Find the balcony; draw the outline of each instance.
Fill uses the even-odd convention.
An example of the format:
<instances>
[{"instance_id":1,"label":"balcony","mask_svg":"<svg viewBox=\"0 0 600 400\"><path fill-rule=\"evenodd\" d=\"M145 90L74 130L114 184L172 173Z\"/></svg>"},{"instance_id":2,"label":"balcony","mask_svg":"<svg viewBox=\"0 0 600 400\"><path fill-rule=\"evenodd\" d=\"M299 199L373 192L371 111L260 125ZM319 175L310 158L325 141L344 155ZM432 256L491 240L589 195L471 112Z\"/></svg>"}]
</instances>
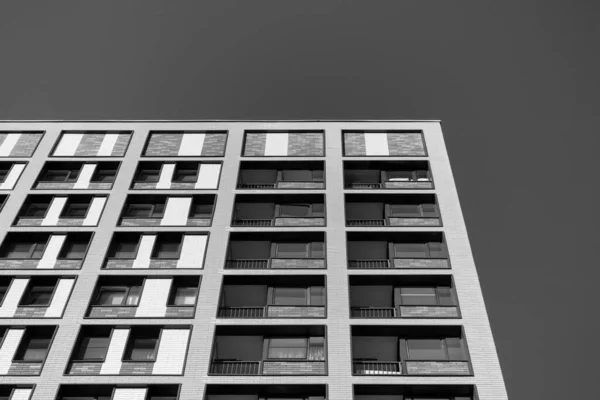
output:
<instances>
[{"instance_id":1,"label":"balcony","mask_svg":"<svg viewBox=\"0 0 600 400\"><path fill-rule=\"evenodd\" d=\"M50 190L108 190L112 189L120 163L116 162L47 162L38 177L33 189Z\"/></svg>"},{"instance_id":2,"label":"balcony","mask_svg":"<svg viewBox=\"0 0 600 400\"><path fill-rule=\"evenodd\" d=\"M460 317L456 294L452 284L451 276L434 276L430 275L422 276L404 276L392 275L380 276L350 275L350 314L352 318L371 319L402 318L428 318L435 319Z\"/></svg>"},{"instance_id":3,"label":"balcony","mask_svg":"<svg viewBox=\"0 0 600 400\"><path fill-rule=\"evenodd\" d=\"M232 226L237 227L318 227L325 226L325 215L324 196L303 194L293 195L240 195L236 196Z\"/></svg>"},{"instance_id":4,"label":"balcony","mask_svg":"<svg viewBox=\"0 0 600 400\"><path fill-rule=\"evenodd\" d=\"M463 332L460 326L368 326L352 326L352 343L353 375L439 376L471 376L472 372Z\"/></svg>"},{"instance_id":5,"label":"balcony","mask_svg":"<svg viewBox=\"0 0 600 400\"><path fill-rule=\"evenodd\" d=\"M407 194L402 195L396 194L346 194L346 226L351 227L434 227L442 226L441 217L436 202L435 195Z\"/></svg>"},{"instance_id":6,"label":"balcony","mask_svg":"<svg viewBox=\"0 0 600 400\"><path fill-rule=\"evenodd\" d=\"M326 318L325 281L324 276L292 276L286 275L284 276L225 276L222 290L218 318Z\"/></svg>"},{"instance_id":7,"label":"balcony","mask_svg":"<svg viewBox=\"0 0 600 400\"><path fill-rule=\"evenodd\" d=\"M347 160L344 164L344 185L346 189L366 190L381 189L391 189L398 190L402 189L419 190L433 189L433 182L428 162L424 161L403 161L399 162L371 161L357 162Z\"/></svg>"},{"instance_id":8,"label":"balcony","mask_svg":"<svg viewBox=\"0 0 600 400\"><path fill-rule=\"evenodd\" d=\"M218 385L210 384L206 386L206 400L222 400L226 398L229 400L268 399L287 399L310 400L325 400L327 390L326 385L306 384L279 384L275 385L267 384L240 384Z\"/></svg>"},{"instance_id":9,"label":"balcony","mask_svg":"<svg viewBox=\"0 0 600 400\"><path fill-rule=\"evenodd\" d=\"M320 161L316 162L312 161L267 162L258 162L242 161L239 174L237 188L249 190L283 190L287 189L296 190L325 189L324 172L324 163Z\"/></svg>"},{"instance_id":10,"label":"balcony","mask_svg":"<svg viewBox=\"0 0 600 400\"><path fill-rule=\"evenodd\" d=\"M215 195L172 196L161 195L131 195L127 198L120 221L120 226L131 227L160 226L190 226L205 227L211 225L215 199Z\"/></svg>"},{"instance_id":11,"label":"balcony","mask_svg":"<svg viewBox=\"0 0 600 400\"><path fill-rule=\"evenodd\" d=\"M56 400L108 400L112 399L151 400L179 400L179 385L169 384L160 384L125 386L106 384L97 385L87 384L69 384L67 385L61 385Z\"/></svg>"},{"instance_id":12,"label":"balcony","mask_svg":"<svg viewBox=\"0 0 600 400\"><path fill-rule=\"evenodd\" d=\"M6 236L0 248L0 269L14 269L18 270L29 269L79 269L82 265L92 238L92 233L86 232L53 233L49 232L10 232Z\"/></svg>"},{"instance_id":13,"label":"balcony","mask_svg":"<svg viewBox=\"0 0 600 400\"><path fill-rule=\"evenodd\" d=\"M221 163L198 162L194 161L166 162L156 162L144 161L139 163L131 188L137 190L217 190L218 186L221 168Z\"/></svg>"},{"instance_id":14,"label":"balcony","mask_svg":"<svg viewBox=\"0 0 600 400\"><path fill-rule=\"evenodd\" d=\"M347 237L348 265L349 269L434 269L449 269L450 265L446 243L442 232L348 232Z\"/></svg>"},{"instance_id":15,"label":"balcony","mask_svg":"<svg viewBox=\"0 0 600 400\"><path fill-rule=\"evenodd\" d=\"M269 233L265 232L248 233L244 232L232 232L230 238L225 269L321 269L326 268L325 243L325 237L323 232L300 232L296 233L286 232Z\"/></svg>"},{"instance_id":16,"label":"balcony","mask_svg":"<svg viewBox=\"0 0 600 400\"><path fill-rule=\"evenodd\" d=\"M326 375L325 331L324 326L217 326L213 348L213 355L208 375L228 375L243 376L254 375L291 376Z\"/></svg>"},{"instance_id":17,"label":"balcony","mask_svg":"<svg viewBox=\"0 0 600 400\"><path fill-rule=\"evenodd\" d=\"M56 326L44 325L46 326L0 326L0 336L3 340L0 344L0 351L3 367L0 371L0 376L39 376L48 353L56 330Z\"/></svg>"},{"instance_id":18,"label":"balcony","mask_svg":"<svg viewBox=\"0 0 600 400\"><path fill-rule=\"evenodd\" d=\"M45 318L61 318L75 282L75 277L71 276L34 276L30 277L22 276L0 276L0 318L17 318L22 319Z\"/></svg>"},{"instance_id":19,"label":"balcony","mask_svg":"<svg viewBox=\"0 0 600 400\"><path fill-rule=\"evenodd\" d=\"M354 385L354 400L421 400L475 400L475 388L471 385L401 385L379 384L371 384L367 385Z\"/></svg>"},{"instance_id":20,"label":"balcony","mask_svg":"<svg viewBox=\"0 0 600 400\"><path fill-rule=\"evenodd\" d=\"M38 227L51 226L96 226L102 214L108 196L78 195L57 196L49 195L29 195L20 210L17 217L14 222L14 226L34 226Z\"/></svg>"},{"instance_id":21,"label":"balcony","mask_svg":"<svg viewBox=\"0 0 600 400\"><path fill-rule=\"evenodd\" d=\"M193 318L194 316L200 282L200 276L153 277L133 276L101 276L94 292L91 304L87 313L88 318L108 319L131 318Z\"/></svg>"},{"instance_id":22,"label":"balcony","mask_svg":"<svg viewBox=\"0 0 600 400\"><path fill-rule=\"evenodd\" d=\"M199 233L163 232L155 233L128 232L116 232L109 247L106 260L103 268L112 269L202 269L203 266L208 235Z\"/></svg>"}]
</instances>

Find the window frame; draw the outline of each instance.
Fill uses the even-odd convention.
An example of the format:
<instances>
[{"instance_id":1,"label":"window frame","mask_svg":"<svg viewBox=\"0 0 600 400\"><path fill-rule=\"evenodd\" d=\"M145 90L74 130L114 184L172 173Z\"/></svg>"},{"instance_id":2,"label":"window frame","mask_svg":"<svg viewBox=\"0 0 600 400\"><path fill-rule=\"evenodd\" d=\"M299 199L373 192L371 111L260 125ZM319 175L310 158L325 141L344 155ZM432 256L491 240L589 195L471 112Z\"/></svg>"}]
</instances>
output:
<instances>
[{"instance_id":1,"label":"window frame","mask_svg":"<svg viewBox=\"0 0 600 400\"><path fill-rule=\"evenodd\" d=\"M418 257L411 256L413 257L400 256L397 249L397 245L419 245L423 246L425 256L420 259L447 259L448 257L447 245L443 242L432 242L414 243L392 242L390 248L391 246L391 255L393 259L419 259ZM431 244L440 245L441 249L439 252L442 253L442 257L432 255L433 252L431 248Z\"/></svg>"},{"instance_id":2,"label":"window frame","mask_svg":"<svg viewBox=\"0 0 600 400\"><path fill-rule=\"evenodd\" d=\"M124 209L123 218L138 219L161 219L164 217L164 213L166 208L166 202L164 203L134 203L126 204ZM132 207L148 207L149 215L142 216L136 215L134 216L128 215ZM156 207L161 205L163 209L158 213L155 212Z\"/></svg>"},{"instance_id":3,"label":"window frame","mask_svg":"<svg viewBox=\"0 0 600 400\"><path fill-rule=\"evenodd\" d=\"M196 163L195 175L183 175L186 176L192 176L196 178L190 181L186 180L183 180L177 175L183 171L194 171L194 169L188 168L180 168L180 166L191 162L182 161L184 162L176 162L171 179L171 183L195 183L198 181L199 177L201 163Z\"/></svg>"},{"instance_id":4,"label":"window frame","mask_svg":"<svg viewBox=\"0 0 600 400\"><path fill-rule=\"evenodd\" d=\"M69 257L67 247L75 244L79 244L79 242L73 240L74 238L67 235L61 247L57 256L57 260L84 260L88 250L91 242L91 237L88 241L82 254L81 258Z\"/></svg>"},{"instance_id":5,"label":"window frame","mask_svg":"<svg viewBox=\"0 0 600 400\"><path fill-rule=\"evenodd\" d=\"M51 336L47 338L43 337L35 337L29 328L25 328L25 331L13 356L12 361L19 363L44 363L47 357L57 330L55 326L53 332ZM27 353L30 348L30 346L25 347L26 343L30 345L32 340L47 340L47 344L43 358L39 360L27 359L25 357Z\"/></svg>"},{"instance_id":6,"label":"window frame","mask_svg":"<svg viewBox=\"0 0 600 400\"><path fill-rule=\"evenodd\" d=\"M34 307L45 308L49 307L52 303L53 298L56 292L60 278L57 279L53 287L49 290L47 289L51 287L47 284L36 284L35 277L32 279L30 279L18 303L18 307ZM27 301L31 301L31 297L34 291L40 291L41 288L42 290L41 292L48 294L49 292L49 297L46 304L38 304L24 303Z\"/></svg>"},{"instance_id":7,"label":"window frame","mask_svg":"<svg viewBox=\"0 0 600 400\"><path fill-rule=\"evenodd\" d=\"M132 285L109 285L99 286L94 297L94 301L92 306L97 307L138 307L143 291L146 279L144 278L139 285L130 284ZM99 300L103 293L109 291L115 292L120 291L124 294L120 304L100 304ZM129 304L130 297L135 299L135 294L132 295L132 290L140 290L137 294L137 298L134 304Z\"/></svg>"},{"instance_id":8,"label":"window frame","mask_svg":"<svg viewBox=\"0 0 600 400\"><path fill-rule=\"evenodd\" d=\"M313 285L315 286L307 285L269 285L267 291L268 294L267 299L267 306L279 306L302 307L325 307L326 303L326 293L325 286ZM299 305L293 304L276 304L277 290L280 289L304 289L304 304ZM321 288L323 291L323 304L313 304L313 288Z\"/></svg>"},{"instance_id":9,"label":"window frame","mask_svg":"<svg viewBox=\"0 0 600 400\"><path fill-rule=\"evenodd\" d=\"M5 170L1 165L0 168L0 184L3 184L10 175L10 174L14 167L17 163L10 163L10 165ZM6 171L7 172L3 175L2 176L2 171Z\"/></svg>"},{"instance_id":10,"label":"window frame","mask_svg":"<svg viewBox=\"0 0 600 400\"><path fill-rule=\"evenodd\" d=\"M274 258L281 259L310 259L312 255L312 243L310 242L302 243L304 242L276 242L275 245L275 249ZM286 244L304 244L305 246L305 257L283 257L283 256L280 252L280 246Z\"/></svg>"},{"instance_id":11,"label":"window frame","mask_svg":"<svg viewBox=\"0 0 600 400\"><path fill-rule=\"evenodd\" d=\"M106 358L110 344L110 343L114 329L111 329L110 333L109 333L108 337L87 335L81 335L77 342L77 346L74 350L73 357L72 355L71 362L104 362ZM95 339L93 338L102 339L106 339L106 345L104 351L103 357L92 358L78 357L82 351L83 342L86 338Z\"/></svg>"},{"instance_id":12,"label":"window frame","mask_svg":"<svg viewBox=\"0 0 600 400\"><path fill-rule=\"evenodd\" d=\"M464 337L420 337L422 338L405 338L401 339L400 347L400 358L402 362L413 361L432 361L455 362L460 361L469 362L470 360ZM418 341L421 340L437 340L441 342L443 352L445 358L430 359L416 358L411 358L409 342L412 341ZM462 358L451 358L450 355L447 340L450 339L459 340L462 353Z\"/></svg>"},{"instance_id":13,"label":"window frame","mask_svg":"<svg viewBox=\"0 0 600 400\"><path fill-rule=\"evenodd\" d=\"M83 205L83 203L75 203L70 199L69 198L60 213L59 218L70 219L85 219L87 216L95 198L96 197L91 197L88 202L85 211L84 215L80 216L76 216L68 215L68 214L71 210L69 209L75 205L75 206L79 207Z\"/></svg>"},{"instance_id":14,"label":"window frame","mask_svg":"<svg viewBox=\"0 0 600 400\"><path fill-rule=\"evenodd\" d=\"M184 240L184 233L177 233L180 239L176 253L176 256L172 257L160 257L157 255L159 250L158 246L162 244L160 240L164 240L165 236L169 236L164 234L157 234L154 241L150 255L150 260L179 260L180 258Z\"/></svg>"},{"instance_id":15,"label":"window frame","mask_svg":"<svg viewBox=\"0 0 600 400\"><path fill-rule=\"evenodd\" d=\"M118 170L118 167L113 169L114 168L103 168L100 163L98 163L90 179L90 183L113 183L115 182ZM113 177L111 178L113 179L108 182L103 180L99 180L98 177L99 175ZM107 171L112 173L112 175L107 175L106 173Z\"/></svg>"},{"instance_id":16,"label":"window frame","mask_svg":"<svg viewBox=\"0 0 600 400\"><path fill-rule=\"evenodd\" d=\"M398 304L402 306L421 306L444 307L457 307L457 300L455 295L454 290L451 286L432 286L421 285L417 286L395 286L394 291L398 290ZM415 304L405 304L403 300L403 289L410 289L408 288L427 289L434 289L433 297L435 300L435 304L427 304L423 303ZM453 304L443 304L441 300L441 289L447 289L450 295L451 303Z\"/></svg>"},{"instance_id":17,"label":"window frame","mask_svg":"<svg viewBox=\"0 0 600 400\"><path fill-rule=\"evenodd\" d=\"M295 182L299 183L314 182L324 182L325 178L325 170L311 168L303 169L305 168L289 169L282 168L277 170L277 183L282 182ZM310 180L285 180L285 172L293 172L295 171L307 171L311 176ZM315 177L315 171L319 171L323 177L319 179Z\"/></svg>"},{"instance_id":18,"label":"window frame","mask_svg":"<svg viewBox=\"0 0 600 400\"><path fill-rule=\"evenodd\" d=\"M41 260L46 250L47 245L51 236L50 234L44 243L36 242L31 242L27 257L12 257L9 255L7 255L2 258L9 260ZM4 246L7 246L17 244L21 244L24 242L18 242L11 238L8 238L9 241L2 244L2 249L4 252ZM32 257L38 249L37 249L40 245L42 246L41 253L39 257Z\"/></svg>"},{"instance_id":19,"label":"window frame","mask_svg":"<svg viewBox=\"0 0 600 400\"><path fill-rule=\"evenodd\" d=\"M22 210L19 213L18 217L20 218L43 219L46 217L51 205L52 201L51 201L47 203L35 202L30 200L26 200L26 202L23 206ZM43 215L38 216L36 215L27 215L30 209L29 208L37 204L38 205L43 203L46 207L44 212ZM41 207L38 208L41 209Z\"/></svg>"},{"instance_id":20,"label":"window frame","mask_svg":"<svg viewBox=\"0 0 600 400\"><path fill-rule=\"evenodd\" d=\"M146 337L142 334L139 333L142 327L137 327L138 329L135 327L130 328L129 334L122 357L122 362L135 362L152 363L156 362L157 356L159 350L163 328L162 326L158 326L158 334L156 338ZM132 355L135 350L134 344L138 340L154 340L154 347L150 359L140 360L132 359ZM147 330L144 332L148 332Z\"/></svg>"},{"instance_id":21,"label":"window frame","mask_svg":"<svg viewBox=\"0 0 600 400\"><path fill-rule=\"evenodd\" d=\"M145 235L141 234L137 236L137 240L135 244L135 248L132 252L131 256L127 257L118 257L115 255L108 255L112 253L117 253L115 247L123 243L122 241L116 242L115 238L120 238L116 235L113 235L111 242L109 246L109 251L107 255L107 259L130 260L136 260L140 245L142 237ZM123 242L126 243L130 242Z\"/></svg>"},{"instance_id":22,"label":"window frame","mask_svg":"<svg viewBox=\"0 0 600 400\"><path fill-rule=\"evenodd\" d=\"M78 170L70 169L64 169L52 168L52 166L49 168L44 168L38 180L38 183L76 183L83 167L82 163ZM60 171L66 171L67 173L65 178L61 180L49 180L46 178L48 174L53 171L57 172Z\"/></svg>"},{"instance_id":23,"label":"window frame","mask_svg":"<svg viewBox=\"0 0 600 400\"><path fill-rule=\"evenodd\" d=\"M167 307L196 307L199 293L199 287L197 284L196 286L186 285L176 281L177 280L173 279L171 285L170 291L168 297L167 303ZM195 292L193 299L193 304L177 304L176 302L179 289L193 289Z\"/></svg>"},{"instance_id":24,"label":"window frame","mask_svg":"<svg viewBox=\"0 0 600 400\"><path fill-rule=\"evenodd\" d=\"M313 362L317 361L326 362L327 358L327 342L325 336L272 336L263 338L263 354L262 361L296 361ZM305 357L301 358L297 357L277 358L270 357L271 343L272 339L304 339L306 344L305 347ZM311 351L312 347L317 348L322 347L317 345L311 345L312 341L322 340L322 345L323 351L321 359L316 358L312 358Z\"/></svg>"},{"instance_id":25,"label":"window frame","mask_svg":"<svg viewBox=\"0 0 600 400\"><path fill-rule=\"evenodd\" d=\"M144 171L151 170L156 170L148 167L139 166L135 174L134 178L134 182L137 183L155 183L159 182L163 167L164 167L164 163L161 163L158 167L158 173L155 178L153 178L149 180L140 180L140 176Z\"/></svg>"}]
</instances>

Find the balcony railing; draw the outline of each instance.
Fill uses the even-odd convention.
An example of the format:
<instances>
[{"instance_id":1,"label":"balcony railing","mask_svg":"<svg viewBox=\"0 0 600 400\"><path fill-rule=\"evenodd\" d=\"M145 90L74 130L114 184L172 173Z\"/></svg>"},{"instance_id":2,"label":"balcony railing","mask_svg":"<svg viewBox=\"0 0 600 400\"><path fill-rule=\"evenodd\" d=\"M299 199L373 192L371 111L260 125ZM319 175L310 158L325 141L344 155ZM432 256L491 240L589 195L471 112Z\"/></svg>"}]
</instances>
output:
<instances>
[{"instance_id":1,"label":"balcony railing","mask_svg":"<svg viewBox=\"0 0 600 400\"><path fill-rule=\"evenodd\" d=\"M348 189L380 189L384 186L380 183L362 183L354 182L346 185L347 190Z\"/></svg>"},{"instance_id":2,"label":"balcony railing","mask_svg":"<svg viewBox=\"0 0 600 400\"><path fill-rule=\"evenodd\" d=\"M226 269L271 269L269 268L278 269L321 269L325 268L325 259L319 258L286 259L282 258L272 258L268 259L242 259L226 260Z\"/></svg>"},{"instance_id":3,"label":"balcony railing","mask_svg":"<svg viewBox=\"0 0 600 400\"><path fill-rule=\"evenodd\" d=\"M209 374L214 375L309 375L325 375L326 371L325 360L287 359L252 361L223 360L212 360Z\"/></svg>"},{"instance_id":4,"label":"balcony railing","mask_svg":"<svg viewBox=\"0 0 600 400\"><path fill-rule=\"evenodd\" d=\"M389 259L372 259L370 260L349 260L349 268L354 269L370 269L391 268L392 266Z\"/></svg>"},{"instance_id":5,"label":"balcony railing","mask_svg":"<svg viewBox=\"0 0 600 400\"><path fill-rule=\"evenodd\" d=\"M454 305L403 305L396 307L351 307L351 317L356 318L435 318L459 318L460 316L458 306Z\"/></svg>"},{"instance_id":6,"label":"balcony railing","mask_svg":"<svg viewBox=\"0 0 600 400\"><path fill-rule=\"evenodd\" d=\"M276 183L255 183L251 184L247 183L239 183L238 186L239 189L275 189L276 187Z\"/></svg>"},{"instance_id":7,"label":"balcony railing","mask_svg":"<svg viewBox=\"0 0 600 400\"><path fill-rule=\"evenodd\" d=\"M440 217L438 216L431 217L416 215L414 216L392 216L382 219L346 219L346 225L350 227L373 227L388 226L392 227L415 226L440 226Z\"/></svg>"},{"instance_id":8,"label":"balcony railing","mask_svg":"<svg viewBox=\"0 0 600 400\"><path fill-rule=\"evenodd\" d=\"M351 310L351 316L357 318L393 318L397 317L397 312L396 308L392 307L352 307Z\"/></svg>"},{"instance_id":9,"label":"balcony railing","mask_svg":"<svg viewBox=\"0 0 600 400\"><path fill-rule=\"evenodd\" d=\"M403 375L402 363L398 361L353 361L353 375Z\"/></svg>"},{"instance_id":10,"label":"balcony railing","mask_svg":"<svg viewBox=\"0 0 600 400\"><path fill-rule=\"evenodd\" d=\"M368 226L366 227L377 226L386 226L388 222L384 219L348 219L346 222L347 226L359 226L363 227Z\"/></svg>"},{"instance_id":11,"label":"balcony railing","mask_svg":"<svg viewBox=\"0 0 600 400\"><path fill-rule=\"evenodd\" d=\"M223 318L325 318L325 306L305 305L268 305L261 307L223 307L219 309L218 317Z\"/></svg>"},{"instance_id":12,"label":"balcony railing","mask_svg":"<svg viewBox=\"0 0 600 400\"><path fill-rule=\"evenodd\" d=\"M324 225L324 217L278 217L270 219L234 219L231 226L252 227L260 227L283 226L320 226Z\"/></svg>"}]
</instances>

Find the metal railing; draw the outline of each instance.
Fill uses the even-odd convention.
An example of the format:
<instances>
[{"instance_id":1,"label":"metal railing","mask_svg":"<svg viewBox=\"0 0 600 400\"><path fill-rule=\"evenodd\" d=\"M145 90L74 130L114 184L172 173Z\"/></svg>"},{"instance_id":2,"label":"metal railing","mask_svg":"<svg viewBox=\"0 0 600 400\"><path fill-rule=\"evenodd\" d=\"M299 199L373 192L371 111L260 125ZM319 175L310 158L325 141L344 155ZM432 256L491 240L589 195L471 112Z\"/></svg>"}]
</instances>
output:
<instances>
[{"instance_id":1,"label":"metal railing","mask_svg":"<svg viewBox=\"0 0 600 400\"><path fill-rule=\"evenodd\" d=\"M270 264L270 259L236 259L234 260L227 260L227 269L265 269L269 268Z\"/></svg>"},{"instance_id":2,"label":"metal railing","mask_svg":"<svg viewBox=\"0 0 600 400\"><path fill-rule=\"evenodd\" d=\"M309 305L266 305L268 306L248 307L220 307L218 313L218 317L223 318L317 318L322 316L316 315L303 315L302 312L298 313L304 309L313 309L322 310L324 318L325 314L325 306Z\"/></svg>"},{"instance_id":3,"label":"metal railing","mask_svg":"<svg viewBox=\"0 0 600 400\"><path fill-rule=\"evenodd\" d=\"M243 183L239 183L238 186L239 189L272 189L276 188L276 183L257 183L253 184Z\"/></svg>"},{"instance_id":4,"label":"metal railing","mask_svg":"<svg viewBox=\"0 0 600 400\"><path fill-rule=\"evenodd\" d=\"M403 374L402 365L401 361L353 361L353 375L399 375Z\"/></svg>"},{"instance_id":5,"label":"metal railing","mask_svg":"<svg viewBox=\"0 0 600 400\"><path fill-rule=\"evenodd\" d=\"M374 269L387 268L391 268L390 260L386 259L374 259L370 260L349 260L349 269Z\"/></svg>"},{"instance_id":6,"label":"metal railing","mask_svg":"<svg viewBox=\"0 0 600 400\"><path fill-rule=\"evenodd\" d=\"M384 219L347 219L346 222L347 226L386 226L388 222Z\"/></svg>"},{"instance_id":7,"label":"metal railing","mask_svg":"<svg viewBox=\"0 0 600 400\"><path fill-rule=\"evenodd\" d=\"M211 364L210 371L211 374L220 375L260 375L262 370L261 365L261 361L247 361L225 360L213 360Z\"/></svg>"},{"instance_id":8,"label":"metal railing","mask_svg":"<svg viewBox=\"0 0 600 400\"><path fill-rule=\"evenodd\" d=\"M219 308L218 317L223 318L264 318L266 315L266 307L223 307Z\"/></svg>"},{"instance_id":9,"label":"metal railing","mask_svg":"<svg viewBox=\"0 0 600 400\"><path fill-rule=\"evenodd\" d=\"M354 182L346 185L346 188L355 189L380 189L384 186L380 183L370 183Z\"/></svg>"},{"instance_id":10,"label":"metal railing","mask_svg":"<svg viewBox=\"0 0 600 400\"><path fill-rule=\"evenodd\" d=\"M272 226L274 220L272 219L234 219L231 226L257 227L261 227Z\"/></svg>"},{"instance_id":11,"label":"metal railing","mask_svg":"<svg viewBox=\"0 0 600 400\"><path fill-rule=\"evenodd\" d=\"M392 307L351 307L351 316L358 318L393 318L397 317L397 312L396 308Z\"/></svg>"}]
</instances>

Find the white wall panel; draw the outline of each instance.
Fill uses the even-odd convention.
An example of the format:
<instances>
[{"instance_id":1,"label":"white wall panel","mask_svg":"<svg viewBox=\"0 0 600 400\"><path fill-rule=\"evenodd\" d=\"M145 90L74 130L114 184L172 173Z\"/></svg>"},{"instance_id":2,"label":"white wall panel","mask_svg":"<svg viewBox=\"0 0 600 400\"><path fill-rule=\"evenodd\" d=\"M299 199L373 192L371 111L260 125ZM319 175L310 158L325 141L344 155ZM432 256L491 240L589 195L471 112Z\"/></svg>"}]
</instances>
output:
<instances>
[{"instance_id":1,"label":"white wall panel","mask_svg":"<svg viewBox=\"0 0 600 400\"><path fill-rule=\"evenodd\" d=\"M30 400L33 389L29 388L15 388L10 399L11 400Z\"/></svg>"},{"instance_id":2,"label":"white wall panel","mask_svg":"<svg viewBox=\"0 0 600 400\"><path fill-rule=\"evenodd\" d=\"M86 216L83 222L83 226L93 226L97 225L103 210L105 203L107 199L106 197L96 197L93 198L89 208Z\"/></svg>"},{"instance_id":3,"label":"white wall panel","mask_svg":"<svg viewBox=\"0 0 600 400\"><path fill-rule=\"evenodd\" d=\"M205 134L201 133L185 133L183 135L178 154L180 156L200 156L202 152L203 145L205 137Z\"/></svg>"},{"instance_id":4,"label":"white wall panel","mask_svg":"<svg viewBox=\"0 0 600 400\"><path fill-rule=\"evenodd\" d=\"M219 176L221 167L221 164L201 164L198 175L198 179L195 186L196 189L217 189L218 185Z\"/></svg>"},{"instance_id":5,"label":"white wall panel","mask_svg":"<svg viewBox=\"0 0 600 400\"><path fill-rule=\"evenodd\" d=\"M167 302L172 282L172 278L166 278L164 279L146 279L143 287L143 291L136 312L136 317L166 317Z\"/></svg>"},{"instance_id":6,"label":"white wall panel","mask_svg":"<svg viewBox=\"0 0 600 400\"><path fill-rule=\"evenodd\" d=\"M166 163L162 165L161 174L160 172L159 181L157 182L156 189L169 189L171 186L172 178L174 173L175 167L175 163Z\"/></svg>"},{"instance_id":7,"label":"white wall panel","mask_svg":"<svg viewBox=\"0 0 600 400\"><path fill-rule=\"evenodd\" d=\"M18 133L10 133L12 134L8 134L4 140L0 145L0 157L6 157L10 156L11 153L17 143L20 139L22 134Z\"/></svg>"},{"instance_id":8,"label":"white wall panel","mask_svg":"<svg viewBox=\"0 0 600 400\"><path fill-rule=\"evenodd\" d=\"M146 398L147 388L115 388L113 395L112 400L145 400Z\"/></svg>"},{"instance_id":9,"label":"white wall panel","mask_svg":"<svg viewBox=\"0 0 600 400\"><path fill-rule=\"evenodd\" d=\"M122 359L129 335L129 329L114 329L112 333L105 360L101 368L100 375L116 375L120 373L122 363Z\"/></svg>"},{"instance_id":10,"label":"white wall panel","mask_svg":"<svg viewBox=\"0 0 600 400\"><path fill-rule=\"evenodd\" d=\"M206 235L184 235L183 240L182 247L179 260L177 264L177 268L202 268L204 260L205 253L208 236Z\"/></svg>"},{"instance_id":11,"label":"white wall panel","mask_svg":"<svg viewBox=\"0 0 600 400\"><path fill-rule=\"evenodd\" d=\"M92 177L98 164L84 164L78 176L77 180L74 185L74 189L87 189L89 186Z\"/></svg>"},{"instance_id":12,"label":"white wall panel","mask_svg":"<svg viewBox=\"0 0 600 400\"><path fill-rule=\"evenodd\" d=\"M168 197L163 217L161 221L161 226L185 226L187 223L188 215L189 215L192 198L190 197Z\"/></svg>"},{"instance_id":13,"label":"white wall panel","mask_svg":"<svg viewBox=\"0 0 600 400\"><path fill-rule=\"evenodd\" d=\"M267 133L266 136L265 152L265 156L286 156L288 152L288 133Z\"/></svg>"},{"instance_id":14,"label":"white wall panel","mask_svg":"<svg viewBox=\"0 0 600 400\"><path fill-rule=\"evenodd\" d=\"M154 235L143 235L141 238L136 258L133 263L132 268L149 268L151 255L153 247L155 242L156 236Z\"/></svg>"},{"instance_id":15,"label":"white wall panel","mask_svg":"<svg viewBox=\"0 0 600 400\"><path fill-rule=\"evenodd\" d=\"M12 318L16 311L20 300L27 286L29 279L25 279L15 278L11 283L8 291L5 295L5 297L0 308L0 318Z\"/></svg>"},{"instance_id":16,"label":"white wall panel","mask_svg":"<svg viewBox=\"0 0 600 400\"><path fill-rule=\"evenodd\" d=\"M119 134L105 134L104 138L98 151L97 156L111 156L113 150L118 138Z\"/></svg>"},{"instance_id":17,"label":"white wall panel","mask_svg":"<svg viewBox=\"0 0 600 400\"><path fill-rule=\"evenodd\" d=\"M74 278L62 278L58 281L51 304L48 307L45 313L45 317L50 318L61 317L63 313L66 304L71 292L74 282Z\"/></svg>"},{"instance_id":18,"label":"white wall panel","mask_svg":"<svg viewBox=\"0 0 600 400\"><path fill-rule=\"evenodd\" d=\"M53 154L55 156L71 156L75 155L77 149L83 137L83 134L76 133L78 134L63 134L60 141Z\"/></svg>"},{"instance_id":19,"label":"white wall panel","mask_svg":"<svg viewBox=\"0 0 600 400\"><path fill-rule=\"evenodd\" d=\"M161 335L157 357L153 370L153 375L165 375L178 374L182 373L186 355L189 335L189 329L163 329Z\"/></svg>"},{"instance_id":20,"label":"white wall panel","mask_svg":"<svg viewBox=\"0 0 600 400\"><path fill-rule=\"evenodd\" d=\"M366 155L371 156L389 156L389 151L387 137L387 133L364 133L365 141Z\"/></svg>"},{"instance_id":21,"label":"white wall panel","mask_svg":"<svg viewBox=\"0 0 600 400\"><path fill-rule=\"evenodd\" d=\"M51 202L48 210L44 219L41 224L43 226L53 226L58 224L58 220L67 200L67 197L54 197Z\"/></svg>"},{"instance_id":22,"label":"white wall panel","mask_svg":"<svg viewBox=\"0 0 600 400\"><path fill-rule=\"evenodd\" d=\"M51 235L44 252L36 268L39 269L51 269L55 266L57 259L59 253L63 245L67 235Z\"/></svg>"},{"instance_id":23,"label":"white wall panel","mask_svg":"<svg viewBox=\"0 0 600 400\"><path fill-rule=\"evenodd\" d=\"M6 375L8 372L15 354L25 330L21 328L17 329L8 329L6 333L3 341L0 348L0 375Z\"/></svg>"},{"instance_id":24,"label":"white wall panel","mask_svg":"<svg viewBox=\"0 0 600 400\"><path fill-rule=\"evenodd\" d=\"M13 165L5 179L0 185L0 190L12 190L20 176L25 167L25 164L13 164Z\"/></svg>"}]
</instances>

